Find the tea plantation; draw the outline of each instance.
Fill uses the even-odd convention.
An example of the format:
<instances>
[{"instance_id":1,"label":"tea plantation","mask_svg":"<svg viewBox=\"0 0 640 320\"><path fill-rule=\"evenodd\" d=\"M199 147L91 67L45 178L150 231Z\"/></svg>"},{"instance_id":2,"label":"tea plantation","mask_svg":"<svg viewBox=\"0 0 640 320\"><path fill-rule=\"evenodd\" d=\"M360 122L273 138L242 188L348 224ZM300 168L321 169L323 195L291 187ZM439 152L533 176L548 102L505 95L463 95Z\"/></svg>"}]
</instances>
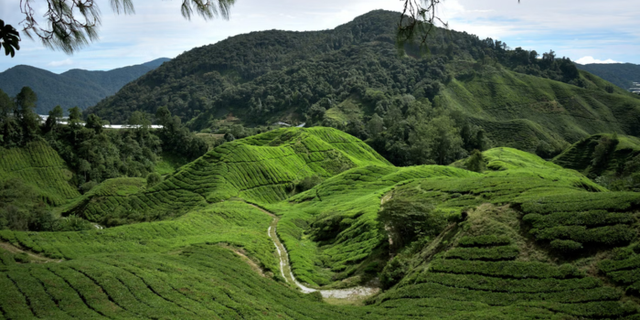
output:
<instances>
[{"instance_id":1,"label":"tea plantation","mask_svg":"<svg viewBox=\"0 0 640 320\"><path fill-rule=\"evenodd\" d=\"M206 319L401 319L414 318L455 319L640 319L640 244L638 240L640 193L610 191L580 173L512 148L493 148L482 153L484 172L467 171L468 159L447 166L394 167L360 140L329 128L286 128L222 144L195 161L184 166L152 187L139 178L109 179L83 195L56 193L63 201L53 204L64 215L77 215L107 228L64 232L25 232L0 229L0 319ZM384 290L364 300L323 301L319 294L303 294L281 276L279 257L267 231L277 221L276 232L288 251L292 270L299 282L318 289L345 288L358 285L377 286ZM420 217L426 222L399 220L415 228L412 238L400 245L398 232L385 216L408 213L395 218ZM419 208L418 214L401 210Z\"/></svg>"},{"instance_id":2,"label":"tea plantation","mask_svg":"<svg viewBox=\"0 0 640 320\"><path fill-rule=\"evenodd\" d=\"M80 195L77 190L70 185L67 181L71 179L72 173L67 167L65 163L55 150L53 150L45 141L34 141L21 148L17 148L7 149L0 147L0 180L14 178L18 178L31 187L48 203L52 205L61 205Z\"/></svg>"}]
</instances>

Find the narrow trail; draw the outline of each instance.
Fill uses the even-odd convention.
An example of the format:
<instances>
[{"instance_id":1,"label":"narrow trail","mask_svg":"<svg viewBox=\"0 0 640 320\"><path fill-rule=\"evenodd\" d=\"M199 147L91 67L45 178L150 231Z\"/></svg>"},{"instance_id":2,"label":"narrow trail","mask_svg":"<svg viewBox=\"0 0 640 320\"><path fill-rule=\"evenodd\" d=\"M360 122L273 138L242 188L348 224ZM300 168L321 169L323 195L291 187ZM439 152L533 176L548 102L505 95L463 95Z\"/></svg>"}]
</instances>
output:
<instances>
[{"instance_id":1,"label":"narrow trail","mask_svg":"<svg viewBox=\"0 0 640 320\"><path fill-rule=\"evenodd\" d=\"M63 259L57 259L59 260L47 258L41 255L36 254L29 251L26 251L19 248L9 243L5 242L0 242L0 248L5 250L11 253L17 254L21 253L25 253L32 259L31 262L40 263L50 263L48 262L59 263L63 261L65 260Z\"/></svg>"},{"instance_id":2,"label":"narrow trail","mask_svg":"<svg viewBox=\"0 0 640 320\"><path fill-rule=\"evenodd\" d=\"M288 253L285 247L280 240L277 234L277 225L280 219L278 216L264 209L252 204L247 203L271 216L273 219L268 229L268 235L272 240L277 250L280 262L280 269L282 277L289 283L294 284L304 293L320 292L323 298L345 299L354 298L360 298L371 296L379 292L378 288L365 287L361 286L343 289L320 290L307 287L297 281L291 270Z\"/></svg>"}]
</instances>

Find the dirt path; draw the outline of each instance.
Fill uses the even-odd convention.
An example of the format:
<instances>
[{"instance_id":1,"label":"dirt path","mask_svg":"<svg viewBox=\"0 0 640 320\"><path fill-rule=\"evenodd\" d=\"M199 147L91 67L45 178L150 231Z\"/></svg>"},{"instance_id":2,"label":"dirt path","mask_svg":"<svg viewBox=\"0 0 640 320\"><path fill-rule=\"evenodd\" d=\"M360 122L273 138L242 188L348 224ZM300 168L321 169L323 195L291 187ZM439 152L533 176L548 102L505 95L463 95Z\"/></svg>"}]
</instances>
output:
<instances>
[{"instance_id":1,"label":"dirt path","mask_svg":"<svg viewBox=\"0 0 640 320\"><path fill-rule=\"evenodd\" d=\"M376 294L379 290L379 288L364 287L361 286L343 289L321 290L310 288L298 282L293 274L290 266L288 253L285 247L282 243L277 235L277 225L280 218L270 212L252 204L250 204L274 218L273 219L268 229L268 235L272 240L277 250L280 262L280 269L282 277L289 283L295 284L304 293L320 292L323 298L344 299L361 299Z\"/></svg>"},{"instance_id":2,"label":"dirt path","mask_svg":"<svg viewBox=\"0 0 640 320\"><path fill-rule=\"evenodd\" d=\"M65 260L61 259L58 260L47 258L37 254L27 251L25 251L9 243L4 242L0 242L0 248L1 248L9 252L16 254L22 253L26 253L30 258L32 262L41 263L47 263L52 262L59 263Z\"/></svg>"}]
</instances>

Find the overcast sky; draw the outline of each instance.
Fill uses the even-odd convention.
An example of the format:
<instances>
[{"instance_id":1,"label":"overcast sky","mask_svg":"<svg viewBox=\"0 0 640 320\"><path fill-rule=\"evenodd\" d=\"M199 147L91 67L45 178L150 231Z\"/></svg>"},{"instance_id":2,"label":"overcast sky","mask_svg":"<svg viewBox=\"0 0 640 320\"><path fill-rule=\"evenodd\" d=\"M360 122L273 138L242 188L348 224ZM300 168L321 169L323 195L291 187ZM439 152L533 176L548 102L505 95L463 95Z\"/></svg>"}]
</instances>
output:
<instances>
[{"instance_id":1,"label":"overcast sky","mask_svg":"<svg viewBox=\"0 0 640 320\"><path fill-rule=\"evenodd\" d=\"M24 37L15 58L0 57L0 72L19 64L26 64L59 73L71 69L106 70L145 62L161 57L172 58L192 48L217 42L231 36L254 31L276 29L301 31L331 29L373 9L401 10L403 1L399 0L237 0L231 11L230 20L216 19L207 21L195 16L190 22L180 15L181 0L134 0L136 15L117 15L112 11L108 0L97 0L102 13L102 25L99 30L100 40L72 55L44 48L40 43ZM566 56L580 63L628 62L640 64L640 0L521 0L520 4L515 0L445 0L438 13L452 29L504 41L512 48L534 49L540 53L553 49L557 56ZM19 0L0 0L0 18L17 27L23 18L18 8ZM46 0L32 0L37 4L44 5Z\"/></svg>"}]
</instances>

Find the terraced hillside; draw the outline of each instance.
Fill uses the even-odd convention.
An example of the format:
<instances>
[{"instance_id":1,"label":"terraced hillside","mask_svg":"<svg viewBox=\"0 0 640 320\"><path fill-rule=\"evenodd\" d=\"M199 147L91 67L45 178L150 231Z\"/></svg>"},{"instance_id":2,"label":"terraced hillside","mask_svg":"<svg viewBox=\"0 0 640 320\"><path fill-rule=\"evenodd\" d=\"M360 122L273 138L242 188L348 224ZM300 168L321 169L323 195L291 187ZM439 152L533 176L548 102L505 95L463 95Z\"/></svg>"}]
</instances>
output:
<instances>
[{"instance_id":1,"label":"terraced hillside","mask_svg":"<svg viewBox=\"0 0 640 320\"><path fill-rule=\"evenodd\" d=\"M68 168L65 163L55 150L53 150L45 141L34 141L21 148L17 148L7 149L0 147L0 180L13 178L17 178L34 188L37 192L45 201L51 205L61 205L79 196L78 191L67 182L72 178L72 173Z\"/></svg>"},{"instance_id":2,"label":"terraced hillside","mask_svg":"<svg viewBox=\"0 0 640 320\"><path fill-rule=\"evenodd\" d=\"M451 208L464 207L467 218L461 223L451 224L438 236L423 246L400 252L382 274L398 285L369 301L371 305L383 307L387 314L414 316L433 316L432 310L457 312L470 311L484 318L637 318L639 306L624 295L634 294L637 242L640 193L610 193L576 174L522 152L500 148L484 152L489 167L499 171L486 173L482 178L474 177L463 179L420 180L395 188L391 197L427 201L443 201L438 207ZM612 287L609 283L618 281L619 286ZM602 280L605 273L612 281Z\"/></svg>"},{"instance_id":3,"label":"terraced hillside","mask_svg":"<svg viewBox=\"0 0 640 320\"><path fill-rule=\"evenodd\" d=\"M564 83L487 66L475 76L452 81L444 89L438 100L438 104L454 110L459 110L469 116L470 121L484 128L490 137L500 145L535 152L540 141L560 146L575 142L590 135L602 132L616 132L634 136L640 135L640 124L636 115L640 110L640 99L620 89L608 94L604 89L608 83L585 72L581 72L581 77L588 85L584 88Z\"/></svg>"},{"instance_id":4,"label":"terraced hillside","mask_svg":"<svg viewBox=\"0 0 640 320\"><path fill-rule=\"evenodd\" d=\"M490 171L482 174L446 166L426 166L401 168L372 166L350 170L327 180L309 191L289 198L288 203L269 206L276 212L283 215L278 233L288 248L292 262L292 268L298 278L312 285L344 286L367 281L367 266L370 274L384 265L386 251L381 250L386 240L376 220L383 199L398 198L413 203L418 202L428 204L446 220L455 221L461 220L469 209L487 203L498 205L512 204L517 206L524 199L549 195L564 195L580 198L616 197L600 186L575 171L567 170L528 153L508 148L495 148L484 153ZM630 194L632 198L638 195Z\"/></svg>"},{"instance_id":5,"label":"terraced hillside","mask_svg":"<svg viewBox=\"0 0 640 320\"><path fill-rule=\"evenodd\" d=\"M610 134L596 134L580 140L553 159L553 162L564 167L587 173L592 170L600 173L609 170L617 170L618 166L624 166L625 162L636 156L640 153L640 139L630 136L626 136L620 135L615 137ZM594 153L601 141L611 140L611 150L607 150L609 154L606 155L606 159L602 159L602 165L597 168L594 159ZM613 139L618 140L613 143Z\"/></svg>"},{"instance_id":6,"label":"terraced hillside","mask_svg":"<svg viewBox=\"0 0 640 320\"><path fill-rule=\"evenodd\" d=\"M351 168L370 164L385 165L389 163L360 140L334 129L326 128L287 128L273 131L221 145L168 177L161 183L151 188L134 193L121 195L117 194L104 195L91 193L86 195L71 208L67 209L65 214L76 214L89 220L108 225L116 225L131 221L149 221L182 214L194 208L236 197L240 197L248 201L267 204L284 200L295 188L295 183L311 176L328 177Z\"/></svg>"},{"instance_id":7,"label":"terraced hillside","mask_svg":"<svg viewBox=\"0 0 640 320\"><path fill-rule=\"evenodd\" d=\"M145 223L87 232L35 233L0 231L0 239L17 246L67 260L42 263L29 263L29 256L8 251L6 242L0 249L0 319L68 319L72 318L93 319L121 318L150 319L187 319L284 318L288 319L337 318L362 318L366 311L332 307L300 294L278 281L277 262L267 232L271 217L244 202L227 202L211 205L206 209L192 212L173 221ZM251 257L255 262L247 263L245 256Z\"/></svg>"},{"instance_id":8,"label":"terraced hillside","mask_svg":"<svg viewBox=\"0 0 640 320\"><path fill-rule=\"evenodd\" d=\"M335 319L479 318L490 319L637 319L640 315L638 218L640 207L640 193L610 191L574 170L566 169L526 152L508 148L495 148L483 152L484 173L465 170L471 160L462 160L450 166L430 165L398 168L391 165L357 139L331 128L293 128L277 130L224 144L166 178L162 183L147 189L142 179L125 178L108 180L68 205L66 212L77 212L99 222L117 219L139 223L100 229L71 232L27 232L0 230L0 319L137 318L162 319L240 318ZM384 290L361 305L329 305L317 294L303 295L281 277L279 260L267 231L274 227L289 253L291 268L298 280L316 288L338 288L359 285L379 286ZM400 210L400 222L416 228L415 236L400 247L396 224L380 217L391 215L398 208L417 208L418 214ZM318 184L304 192L297 188L306 177L319 176ZM279 215L279 221L266 213L264 209ZM411 219L426 218L419 226ZM167 199L165 195L188 195ZM144 219L164 219L147 223Z\"/></svg>"}]
</instances>

